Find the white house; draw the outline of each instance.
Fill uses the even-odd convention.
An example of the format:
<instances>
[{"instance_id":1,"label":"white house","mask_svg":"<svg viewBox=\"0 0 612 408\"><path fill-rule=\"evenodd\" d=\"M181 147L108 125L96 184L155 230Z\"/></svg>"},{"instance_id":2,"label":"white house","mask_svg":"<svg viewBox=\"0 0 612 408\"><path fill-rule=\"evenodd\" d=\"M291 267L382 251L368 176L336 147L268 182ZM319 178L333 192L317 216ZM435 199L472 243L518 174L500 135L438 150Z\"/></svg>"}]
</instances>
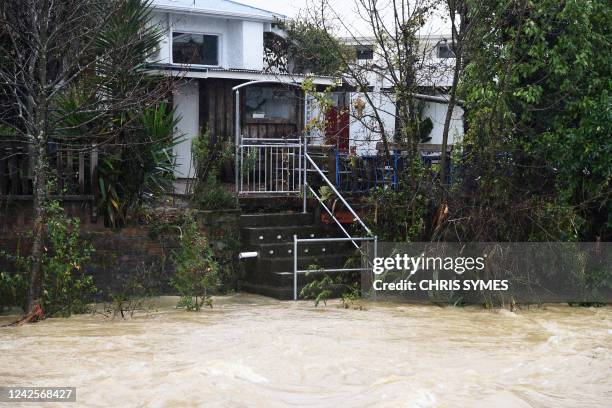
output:
<instances>
[{"instance_id":1,"label":"white house","mask_svg":"<svg viewBox=\"0 0 612 408\"><path fill-rule=\"evenodd\" d=\"M372 155L377 153L377 145L380 145L381 137L376 119L371 118L373 104L384 124L384 130L389 140L393 140L396 110L393 89L387 73L379 68L371 70L367 68L375 63L379 67L385 66L382 56L375 51L375 40L368 38L351 38L344 41L355 47L357 56L356 67L364 73L365 81L372 89L367 93L372 102L366 100L366 96L359 92L350 92L345 103L352 113L349 117L348 149L360 155ZM433 126L428 140L421 144L431 146L433 151L441 145L444 124L448 103L447 91L452 84L452 72L454 65L454 57L443 35L429 35L419 38L421 57L417 72L418 91L414 96L418 102L419 114L422 119L430 118ZM455 106L451 120L448 143L451 145L463 139L463 109L459 106ZM355 112L356 107L362 107L363 112Z\"/></svg>"},{"instance_id":2,"label":"white house","mask_svg":"<svg viewBox=\"0 0 612 408\"><path fill-rule=\"evenodd\" d=\"M153 22L162 28L165 34L151 69L175 77L178 83L173 94L173 104L179 120L177 131L185 138L176 148L177 163L176 176L180 179L194 178L191 157L191 145L193 138L203 131L208 131L213 140L235 141L236 132L247 138L291 138L301 134L305 124L316 111L305 109L304 94L296 85L305 80L305 75L270 72L265 65L264 36L281 34L275 23L286 17L275 13L228 0L153 0ZM312 142L336 146L336 151L364 155L374 154L381 137L362 120L357 119L354 111L363 95L352 90L346 80L342 91L333 93L338 109L327 113L327 127ZM431 118L433 127L428 144L440 145L446 107L444 90L450 83L448 72L443 69L445 60L452 57L442 38L430 37L421 41L426 58L420 70L419 83L424 91L418 98L422 101L422 116ZM385 122L385 131L390 135L394 133L395 119L394 97L388 81L372 72L368 74L373 96ZM365 38L356 43L358 59L355 63L364 67L376 62L376 53ZM449 143L461 139L463 132L461 107L456 107L452 122ZM325 86L335 84L338 78L314 76L314 85ZM236 119L235 87L253 81L259 82L239 90L239 115ZM237 172L231 164L223 171L226 182L235 179ZM343 106L352 111L352 115L344 114Z\"/></svg>"},{"instance_id":3,"label":"white house","mask_svg":"<svg viewBox=\"0 0 612 408\"><path fill-rule=\"evenodd\" d=\"M208 130L213 138L234 141L236 111L233 87L251 81L263 82L246 88L240 95L240 132L246 136L281 137L301 132L303 125L303 98L299 98L299 88L283 84L300 84L306 76L268 73L264 68L264 34L276 32L275 23L285 16L228 0L154 0L152 4L154 8L153 22L161 27L166 34L160 44L155 63L151 64L154 70L176 77L179 83L173 96L173 104L179 117L178 132L184 136L184 140L176 149L178 165L176 172L177 178L190 178L194 176L191 160L191 141L200 131ZM328 85L334 83L332 78L314 77L315 84Z\"/></svg>"}]
</instances>

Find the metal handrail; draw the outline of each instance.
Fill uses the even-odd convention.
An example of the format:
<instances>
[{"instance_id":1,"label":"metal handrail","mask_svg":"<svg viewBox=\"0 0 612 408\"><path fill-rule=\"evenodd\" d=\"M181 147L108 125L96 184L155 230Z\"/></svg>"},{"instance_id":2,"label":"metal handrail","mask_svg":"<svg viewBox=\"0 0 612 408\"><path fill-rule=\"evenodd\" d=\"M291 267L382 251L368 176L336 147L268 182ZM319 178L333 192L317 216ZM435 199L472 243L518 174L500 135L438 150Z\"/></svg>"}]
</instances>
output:
<instances>
[{"instance_id":1,"label":"metal handrail","mask_svg":"<svg viewBox=\"0 0 612 408\"><path fill-rule=\"evenodd\" d=\"M364 241L373 240L376 246L377 244L377 236L363 237L352 237L346 229L342 225L329 208L325 205L321 199L310 185L307 185L311 192L330 216L336 223L341 230L346 236L347 238L343 239L350 241L361 254L361 255L366 256L361 249L361 247L355 241ZM322 238L318 239L314 239L322 242ZM372 264L372 263L368 258L368 262ZM306 240L302 242L307 242Z\"/></svg>"},{"instance_id":2,"label":"metal handrail","mask_svg":"<svg viewBox=\"0 0 612 408\"><path fill-rule=\"evenodd\" d=\"M365 224L336 188L317 165L311 157L306 153L304 153L305 157L311 164L321 177L327 184L341 201L344 205L351 213L364 229L368 235L373 236L371 231ZM305 186L308 186L307 181L308 180L304 179Z\"/></svg>"},{"instance_id":3,"label":"metal handrail","mask_svg":"<svg viewBox=\"0 0 612 408\"><path fill-rule=\"evenodd\" d=\"M263 137L265 138L257 137L242 137L242 140L247 140L268 141L293 141L297 143L301 143L302 142L300 138L273 138Z\"/></svg>"},{"instance_id":4,"label":"metal handrail","mask_svg":"<svg viewBox=\"0 0 612 408\"><path fill-rule=\"evenodd\" d=\"M330 216L336 222L338 226L347 237L353 244L357 249L359 249L359 245L354 241L357 240L353 238L337 219L329 208L323 203L322 199L318 196L314 190L310 185L307 185L307 186L313 195L319 202L326 211Z\"/></svg>"},{"instance_id":5,"label":"metal handrail","mask_svg":"<svg viewBox=\"0 0 612 408\"><path fill-rule=\"evenodd\" d=\"M270 147L275 148L280 147L285 148L298 147L302 147L302 145L297 143L293 143L295 144L241 144L240 147L257 147L261 148Z\"/></svg>"},{"instance_id":6,"label":"metal handrail","mask_svg":"<svg viewBox=\"0 0 612 408\"><path fill-rule=\"evenodd\" d=\"M364 257L365 255L356 241L373 241L374 259L377 255L377 249L378 239L365 224L350 205L331 182L310 156L307 152L307 138L305 135L303 152L304 156L303 169L303 212L306 213L307 195L309 190L339 227L346 236L346 238L316 238L300 239L294 234L293 258L294 262L293 269L293 298L297 301L298 274L308 273L313 271L298 269L298 244L302 242L350 241ZM332 212L325 204L321 198L308 183L307 179L308 161L325 182L332 190L368 234L368 237L352 237ZM369 268L338 268L326 269L322 268L317 272L342 272L361 271L372 270ZM369 258L367 262L373 264Z\"/></svg>"},{"instance_id":7,"label":"metal handrail","mask_svg":"<svg viewBox=\"0 0 612 408\"><path fill-rule=\"evenodd\" d=\"M299 238L295 234L293 237L293 301L298 300L298 275L301 274L315 273L336 272L347 272L368 271L372 271L372 268L368 267L364 268L322 268L313 270L309 269L305 270L298 269L298 244L301 243L329 242L338 242L351 241L354 245L356 241L373 241L373 257L377 258L377 248L378 240L377 236L371 237L361 237L355 238L351 237L343 238ZM364 257L365 255L358 246L358 249Z\"/></svg>"}]
</instances>

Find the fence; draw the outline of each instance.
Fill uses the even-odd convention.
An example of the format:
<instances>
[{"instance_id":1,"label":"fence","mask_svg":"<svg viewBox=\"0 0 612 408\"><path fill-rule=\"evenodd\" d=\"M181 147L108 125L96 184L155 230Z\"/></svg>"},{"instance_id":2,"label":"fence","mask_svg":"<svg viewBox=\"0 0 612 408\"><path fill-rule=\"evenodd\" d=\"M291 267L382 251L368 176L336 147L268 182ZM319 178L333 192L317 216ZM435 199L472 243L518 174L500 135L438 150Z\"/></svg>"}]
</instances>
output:
<instances>
[{"instance_id":1,"label":"fence","mask_svg":"<svg viewBox=\"0 0 612 408\"><path fill-rule=\"evenodd\" d=\"M49 166L53 175L57 180L56 190L52 192L53 197L61 201L63 206L71 216L78 216L83 223L98 224L97 208L98 194L98 151L95 147L79 150L59 148L57 144L50 142L47 150ZM0 196L1 212L7 215L0 221L0 229L9 228L27 228L31 221L30 217L33 194L33 168L34 162L32 148L25 143L7 142L0 142Z\"/></svg>"},{"instance_id":2,"label":"fence","mask_svg":"<svg viewBox=\"0 0 612 408\"><path fill-rule=\"evenodd\" d=\"M336 174L335 183L337 189L342 192L348 192L356 194L361 194L369 192L372 188L387 186L391 188L399 188L399 176L405 167L407 158L395 150L391 155L390 161L382 155L365 155L361 156L351 155L335 151ZM421 159L426 168L430 168L440 162L441 152L439 151L422 149L420 152ZM452 170L451 165L450 154L447 154L447 158L446 165L447 169L446 176L447 174L446 184L450 183Z\"/></svg>"},{"instance_id":3,"label":"fence","mask_svg":"<svg viewBox=\"0 0 612 408\"><path fill-rule=\"evenodd\" d=\"M97 179L98 151L95 147L78 150L61 148L54 142L49 142L47 150L49 165L54 175L57 179L57 189L56 194L60 196L80 197L84 199L94 199L97 195ZM8 143L0 143L0 196L7 196L27 198L33 195L33 152L30 146L25 143L12 142Z\"/></svg>"},{"instance_id":4,"label":"fence","mask_svg":"<svg viewBox=\"0 0 612 408\"><path fill-rule=\"evenodd\" d=\"M271 139L249 138L243 137L238 148L238 180L237 187L240 194L252 194L263 193L267 194L282 193L299 193L301 186L301 174L300 170L302 153L302 144L300 139Z\"/></svg>"}]
</instances>

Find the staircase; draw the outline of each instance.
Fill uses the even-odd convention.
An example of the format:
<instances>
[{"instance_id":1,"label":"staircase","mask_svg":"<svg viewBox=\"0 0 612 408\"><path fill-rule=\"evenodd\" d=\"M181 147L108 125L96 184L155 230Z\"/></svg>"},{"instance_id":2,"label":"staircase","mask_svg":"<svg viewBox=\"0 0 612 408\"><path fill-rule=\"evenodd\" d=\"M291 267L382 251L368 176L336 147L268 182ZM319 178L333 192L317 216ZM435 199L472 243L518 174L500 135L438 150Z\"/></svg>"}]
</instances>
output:
<instances>
[{"instance_id":1,"label":"staircase","mask_svg":"<svg viewBox=\"0 0 612 408\"><path fill-rule=\"evenodd\" d=\"M294 265L293 242L294 234L301 238L318 238L341 237L341 232L334 226L322 224L312 213L288 213L267 213L242 215L240 219L242 251L257 252L258 257L244 259L244 276L239 282L239 288L245 291L281 299L293 299L293 269ZM342 268L349 257L353 256L355 248L349 242L318 242L299 245L298 269L307 269L312 265L327 268ZM322 278L321 274L299 275L298 282L298 293L305 284L313 280ZM329 273L332 277L335 273Z\"/></svg>"}]
</instances>

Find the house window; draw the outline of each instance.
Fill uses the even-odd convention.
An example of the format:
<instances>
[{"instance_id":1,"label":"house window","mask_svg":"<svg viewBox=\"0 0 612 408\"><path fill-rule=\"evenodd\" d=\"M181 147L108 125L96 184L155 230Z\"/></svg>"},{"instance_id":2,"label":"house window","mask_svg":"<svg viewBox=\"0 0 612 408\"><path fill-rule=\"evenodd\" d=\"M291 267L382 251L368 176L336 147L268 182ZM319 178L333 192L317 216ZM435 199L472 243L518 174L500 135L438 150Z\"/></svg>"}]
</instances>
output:
<instances>
[{"instance_id":1,"label":"house window","mask_svg":"<svg viewBox=\"0 0 612 408\"><path fill-rule=\"evenodd\" d=\"M438 51L438 58L454 58L455 56L449 45L445 43L440 43L442 44L439 44L437 49Z\"/></svg>"},{"instance_id":2,"label":"house window","mask_svg":"<svg viewBox=\"0 0 612 408\"><path fill-rule=\"evenodd\" d=\"M247 118L260 121L283 122L296 123L296 100L294 94L289 90L280 88L262 87L250 87L246 89L246 112Z\"/></svg>"},{"instance_id":3,"label":"house window","mask_svg":"<svg viewBox=\"0 0 612 408\"><path fill-rule=\"evenodd\" d=\"M355 47L356 55L357 60L372 60L373 58L373 47L370 45L360 45Z\"/></svg>"},{"instance_id":4,"label":"house window","mask_svg":"<svg viewBox=\"0 0 612 408\"><path fill-rule=\"evenodd\" d=\"M214 66L219 65L218 60L219 37L215 35L196 34L192 33L173 32L172 39L172 51L173 63L187 64L210 65Z\"/></svg>"}]
</instances>

